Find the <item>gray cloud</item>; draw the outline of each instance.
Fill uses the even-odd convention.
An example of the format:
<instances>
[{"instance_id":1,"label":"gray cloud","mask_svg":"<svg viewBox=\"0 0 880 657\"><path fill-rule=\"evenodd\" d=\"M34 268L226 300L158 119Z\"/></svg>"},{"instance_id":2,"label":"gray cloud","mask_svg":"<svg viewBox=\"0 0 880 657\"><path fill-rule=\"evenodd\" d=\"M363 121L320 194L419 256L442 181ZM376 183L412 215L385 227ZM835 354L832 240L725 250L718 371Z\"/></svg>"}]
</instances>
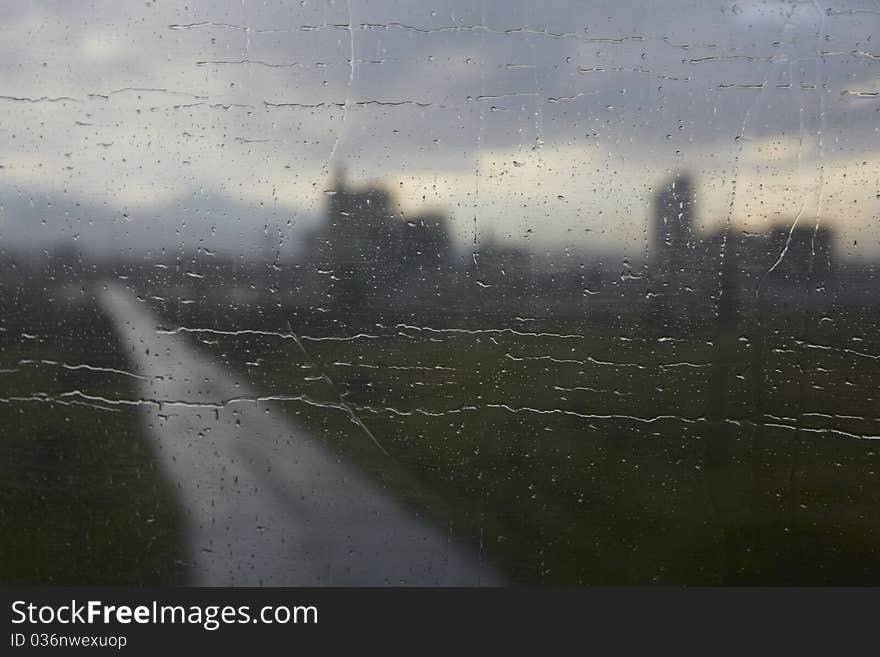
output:
<instances>
[{"instance_id":1,"label":"gray cloud","mask_svg":"<svg viewBox=\"0 0 880 657\"><path fill-rule=\"evenodd\" d=\"M651 189L673 168L691 168L715 196L730 193L730 178L765 178L772 186L838 184L815 199L816 212L839 211L850 184L878 189L876 175L862 169L856 179L836 175L849 152L861 157L875 151L879 60L870 38L879 18L801 2L488 2L413 3L352 0L348 2L143 4L50 2L4 5L0 102L9 115L0 135L0 156L13 196L54 199L55 209L67 203L161 215L155 232L174 244L184 220L193 236L213 224L194 199L211 197L212 217L234 217L262 228L265 207L309 218L318 214L330 166L344 162L358 179L414 177L404 194L417 200L429 174L458 181L459 198L447 198L447 209L503 235L525 234L529 226L547 227L547 202L542 193L563 173L564 159L583 152L582 161L571 161L571 177L579 181L564 207L543 233L557 241L571 239L572 220L619 228L618 241L639 241ZM498 157L511 167L516 153L538 153L515 219L495 201L487 167ZM798 197L752 188L767 198L740 199L734 210L740 220L753 220L761 204L774 208L760 216L794 214ZM742 151L776 141L801 144L795 157L756 165ZM11 231L13 202L4 209L4 240L15 243L21 233ZM213 234L218 246L235 244L235 229ZM858 224L863 231L871 215L861 204ZM134 232L128 239L150 244L145 232Z\"/></svg>"}]
</instances>

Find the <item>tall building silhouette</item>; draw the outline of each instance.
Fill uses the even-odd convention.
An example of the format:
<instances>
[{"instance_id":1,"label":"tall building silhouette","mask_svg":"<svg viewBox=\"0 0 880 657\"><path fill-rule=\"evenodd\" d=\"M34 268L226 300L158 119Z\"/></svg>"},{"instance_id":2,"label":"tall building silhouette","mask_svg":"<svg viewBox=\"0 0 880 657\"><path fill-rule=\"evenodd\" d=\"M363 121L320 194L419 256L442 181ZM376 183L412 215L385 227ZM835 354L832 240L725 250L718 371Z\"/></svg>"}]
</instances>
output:
<instances>
[{"instance_id":1,"label":"tall building silhouette","mask_svg":"<svg viewBox=\"0 0 880 657\"><path fill-rule=\"evenodd\" d=\"M824 222L820 225L818 219L792 218L788 223L758 232L741 230L728 222L713 231L697 233L695 223L694 183L689 175L679 172L663 185L654 198L652 221L653 240L650 246L650 291L655 295L658 320L672 323L678 311L670 309L683 303L698 304L727 295L725 302L732 302L732 297L737 297L739 303L752 304L759 296L768 302L785 301L789 306L824 303L836 292L834 284L833 230Z\"/></svg>"},{"instance_id":2,"label":"tall building silhouette","mask_svg":"<svg viewBox=\"0 0 880 657\"><path fill-rule=\"evenodd\" d=\"M679 172L659 190L654 199L653 236L650 260L656 292L671 297L679 296L686 281L686 273L693 265L692 258L695 241L694 226L694 185L689 175Z\"/></svg>"},{"instance_id":3,"label":"tall building silhouette","mask_svg":"<svg viewBox=\"0 0 880 657\"><path fill-rule=\"evenodd\" d=\"M326 294L335 301L348 305L357 305L368 300L388 300L406 290L416 295L415 288L435 285L448 258L450 246L445 217L438 214L428 214L405 217L395 210L391 194L384 188L373 185L354 188L346 180L343 169L339 168L335 172L328 196L325 224L311 237L308 256L327 279Z\"/></svg>"}]
</instances>

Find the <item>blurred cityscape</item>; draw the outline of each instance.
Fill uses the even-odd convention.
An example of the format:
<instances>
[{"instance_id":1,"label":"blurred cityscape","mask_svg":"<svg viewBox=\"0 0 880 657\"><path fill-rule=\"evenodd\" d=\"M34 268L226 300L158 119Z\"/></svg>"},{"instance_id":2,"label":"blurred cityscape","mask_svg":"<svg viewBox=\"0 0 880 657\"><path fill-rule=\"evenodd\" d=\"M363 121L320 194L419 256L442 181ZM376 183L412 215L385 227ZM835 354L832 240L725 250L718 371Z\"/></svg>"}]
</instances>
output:
<instances>
[{"instance_id":1,"label":"blurred cityscape","mask_svg":"<svg viewBox=\"0 0 880 657\"><path fill-rule=\"evenodd\" d=\"M644 259L571 250L540 252L489 237L467 250L453 244L447 215L401 213L390 190L382 185L353 185L340 168L327 185L324 210L292 257L271 231L236 258L198 246L164 253L120 244L115 257L88 256L75 245L1 250L3 323L0 403L9 412L0 531L16 537L0 553L6 583L386 583L483 583L507 580L534 583L863 583L880 581L880 540L876 396L878 285L876 264L842 259L831 221L801 215L760 234L727 225L707 231L695 199L698 182L682 172L661 183L650 203ZM366 521L378 508L387 520L379 526ZM304 493L312 515L296 516ZM413 545L434 555L413 557ZM282 505L268 491L284 491Z\"/></svg>"},{"instance_id":2,"label":"blurred cityscape","mask_svg":"<svg viewBox=\"0 0 880 657\"><path fill-rule=\"evenodd\" d=\"M726 292L729 302L749 306L763 300L770 304L783 302L789 307L819 307L835 304L869 306L880 304L878 269L876 263L839 258L833 223L821 217L795 216L765 232L748 232L730 224L713 231L703 230L695 200L697 182L684 172L662 183L652 200L646 259L636 262L619 254L590 252L577 248L537 251L489 236L465 251L451 242L447 217L437 212L408 215L398 211L391 191L381 185L351 186L340 167L325 190L326 206L318 225L310 230L294 256L283 254L271 234L236 257L198 247L188 252L186 244L174 252L125 248L116 256L88 257L72 240L41 249L0 248L6 290L13 291L23 282L44 281L46 286L76 290L88 282L116 276L162 298L175 295L220 303L251 303L344 308L356 314L360 309L378 304L417 308L442 308L448 312L484 311L579 315L603 305L643 306L653 321L670 321L681 314L679 308L714 308Z\"/></svg>"},{"instance_id":3,"label":"blurred cityscape","mask_svg":"<svg viewBox=\"0 0 880 657\"><path fill-rule=\"evenodd\" d=\"M880 584L880 265L876 10L791 2L421 3L351 2L5 3L0 203L0 584L579 584Z\"/></svg>"}]
</instances>

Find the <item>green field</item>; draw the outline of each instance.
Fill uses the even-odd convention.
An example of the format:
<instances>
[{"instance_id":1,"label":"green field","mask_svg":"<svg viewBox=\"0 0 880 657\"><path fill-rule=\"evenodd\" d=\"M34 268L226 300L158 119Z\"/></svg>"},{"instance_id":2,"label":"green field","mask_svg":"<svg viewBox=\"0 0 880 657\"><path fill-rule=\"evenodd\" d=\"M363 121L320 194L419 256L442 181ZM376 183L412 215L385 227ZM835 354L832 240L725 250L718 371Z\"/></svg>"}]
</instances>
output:
<instances>
[{"instance_id":1,"label":"green field","mask_svg":"<svg viewBox=\"0 0 880 657\"><path fill-rule=\"evenodd\" d=\"M0 411L3 429L0 451L0 585L162 584L180 582L187 566L180 560L182 541L179 510L174 495L158 471L153 448L142 431L142 422L137 407L97 408L75 392L112 399L136 399L136 379L101 368L127 371L128 365L106 318L99 312L93 297L85 293L63 296L57 291L20 290L2 295L2 331L0 335Z\"/></svg>"},{"instance_id":2,"label":"green field","mask_svg":"<svg viewBox=\"0 0 880 657\"><path fill-rule=\"evenodd\" d=\"M214 329L187 333L189 340L263 395L279 397L278 409L412 508L485 555L515 582L549 584L880 584L880 485L878 478L877 355L880 351L879 318L841 308L819 313L742 312L719 333L713 320L682 317L659 324L646 322L644 308L609 307L582 318L530 319L486 314L418 316L396 311L341 316L304 308L179 304L150 301L166 328ZM138 399L137 382L109 324L88 292L18 292L3 297L2 404L3 422L0 581L5 584L141 584L179 582L184 579L182 516L171 486L163 479L137 407L94 401Z\"/></svg>"},{"instance_id":3,"label":"green field","mask_svg":"<svg viewBox=\"0 0 880 657\"><path fill-rule=\"evenodd\" d=\"M719 334L712 321L679 320L673 334L648 329L641 310L628 308L587 317L529 321L497 316L415 318L395 313L335 317L294 308L168 306L159 309L170 325L236 331L249 328L288 336L193 334L199 345L248 379L262 394L299 399L280 403L293 420L320 435L344 459L362 468L405 501L490 556L516 582L557 584L880 583L880 530L877 442L861 437L880 435L877 414L877 319L840 311L830 315L744 313ZM353 423L345 409L352 410L370 433Z\"/></svg>"}]
</instances>

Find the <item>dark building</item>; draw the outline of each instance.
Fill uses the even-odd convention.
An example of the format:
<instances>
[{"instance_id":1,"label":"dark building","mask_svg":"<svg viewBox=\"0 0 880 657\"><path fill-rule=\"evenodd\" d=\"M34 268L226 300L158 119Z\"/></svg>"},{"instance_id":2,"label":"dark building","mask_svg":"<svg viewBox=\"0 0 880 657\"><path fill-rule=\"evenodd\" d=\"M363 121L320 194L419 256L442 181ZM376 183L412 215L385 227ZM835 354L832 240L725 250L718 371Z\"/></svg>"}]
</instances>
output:
<instances>
[{"instance_id":1,"label":"dark building","mask_svg":"<svg viewBox=\"0 0 880 657\"><path fill-rule=\"evenodd\" d=\"M358 188L349 187L340 169L334 177L332 188L327 191L328 201L325 224L312 236L307 256L324 279L323 292L333 301L349 306L358 305L368 300L390 300L404 294L415 296L438 286L448 259L450 246L444 217L435 213L409 217L394 211L392 197L385 189L373 186Z\"/></svg>"},{"instance_id":2,"label":"dark building","mask_svg":"<svg viewBox=\"0 0 880 657\"><path fill-rule=\"evenodd\" d=\"M687 286L687 274L694 264L695 239L693 222L694 214L694 192L692 180L687 174L676 174L657 194L654 201L653 242L650 261L653 293L675 298L682 297L683 287Z\"/></svg>"},{"instance_id":3,"label":"dark building","mask_svg":"<svg viewBox=\"0 0 880 657\"><path fill-rule=\"evenodd\" d=\"M766 232L745 232L730 226L708 233L697 233L694 227L695 220L694 185L687 174L677 174L655 196L652 231L654 237L650 253L649 296L652 300L657 320L665 324L674 323L682 305L714 304L722 293L734 296L740 304L753 304L759 300L770 303L783 301L790 308L821 304L832 300L836 293L832 230L802 218Z\"/></svg>"},{"instance_id":4,"label":"dark building","mask_svg":"<svg viewBox=\"0 0 880 657\"><path fill-rule=\"evenodd\" d=\"M833 233L830 228L818 226L813 222L798 223L787 227L778 227L765 234L746 234L739 236L738 273L741 287L747 292L771 302L781 302L789 306L814 305L829 301L836 295L835 270L833 255Z\"/></svg>"}]
</instances>

